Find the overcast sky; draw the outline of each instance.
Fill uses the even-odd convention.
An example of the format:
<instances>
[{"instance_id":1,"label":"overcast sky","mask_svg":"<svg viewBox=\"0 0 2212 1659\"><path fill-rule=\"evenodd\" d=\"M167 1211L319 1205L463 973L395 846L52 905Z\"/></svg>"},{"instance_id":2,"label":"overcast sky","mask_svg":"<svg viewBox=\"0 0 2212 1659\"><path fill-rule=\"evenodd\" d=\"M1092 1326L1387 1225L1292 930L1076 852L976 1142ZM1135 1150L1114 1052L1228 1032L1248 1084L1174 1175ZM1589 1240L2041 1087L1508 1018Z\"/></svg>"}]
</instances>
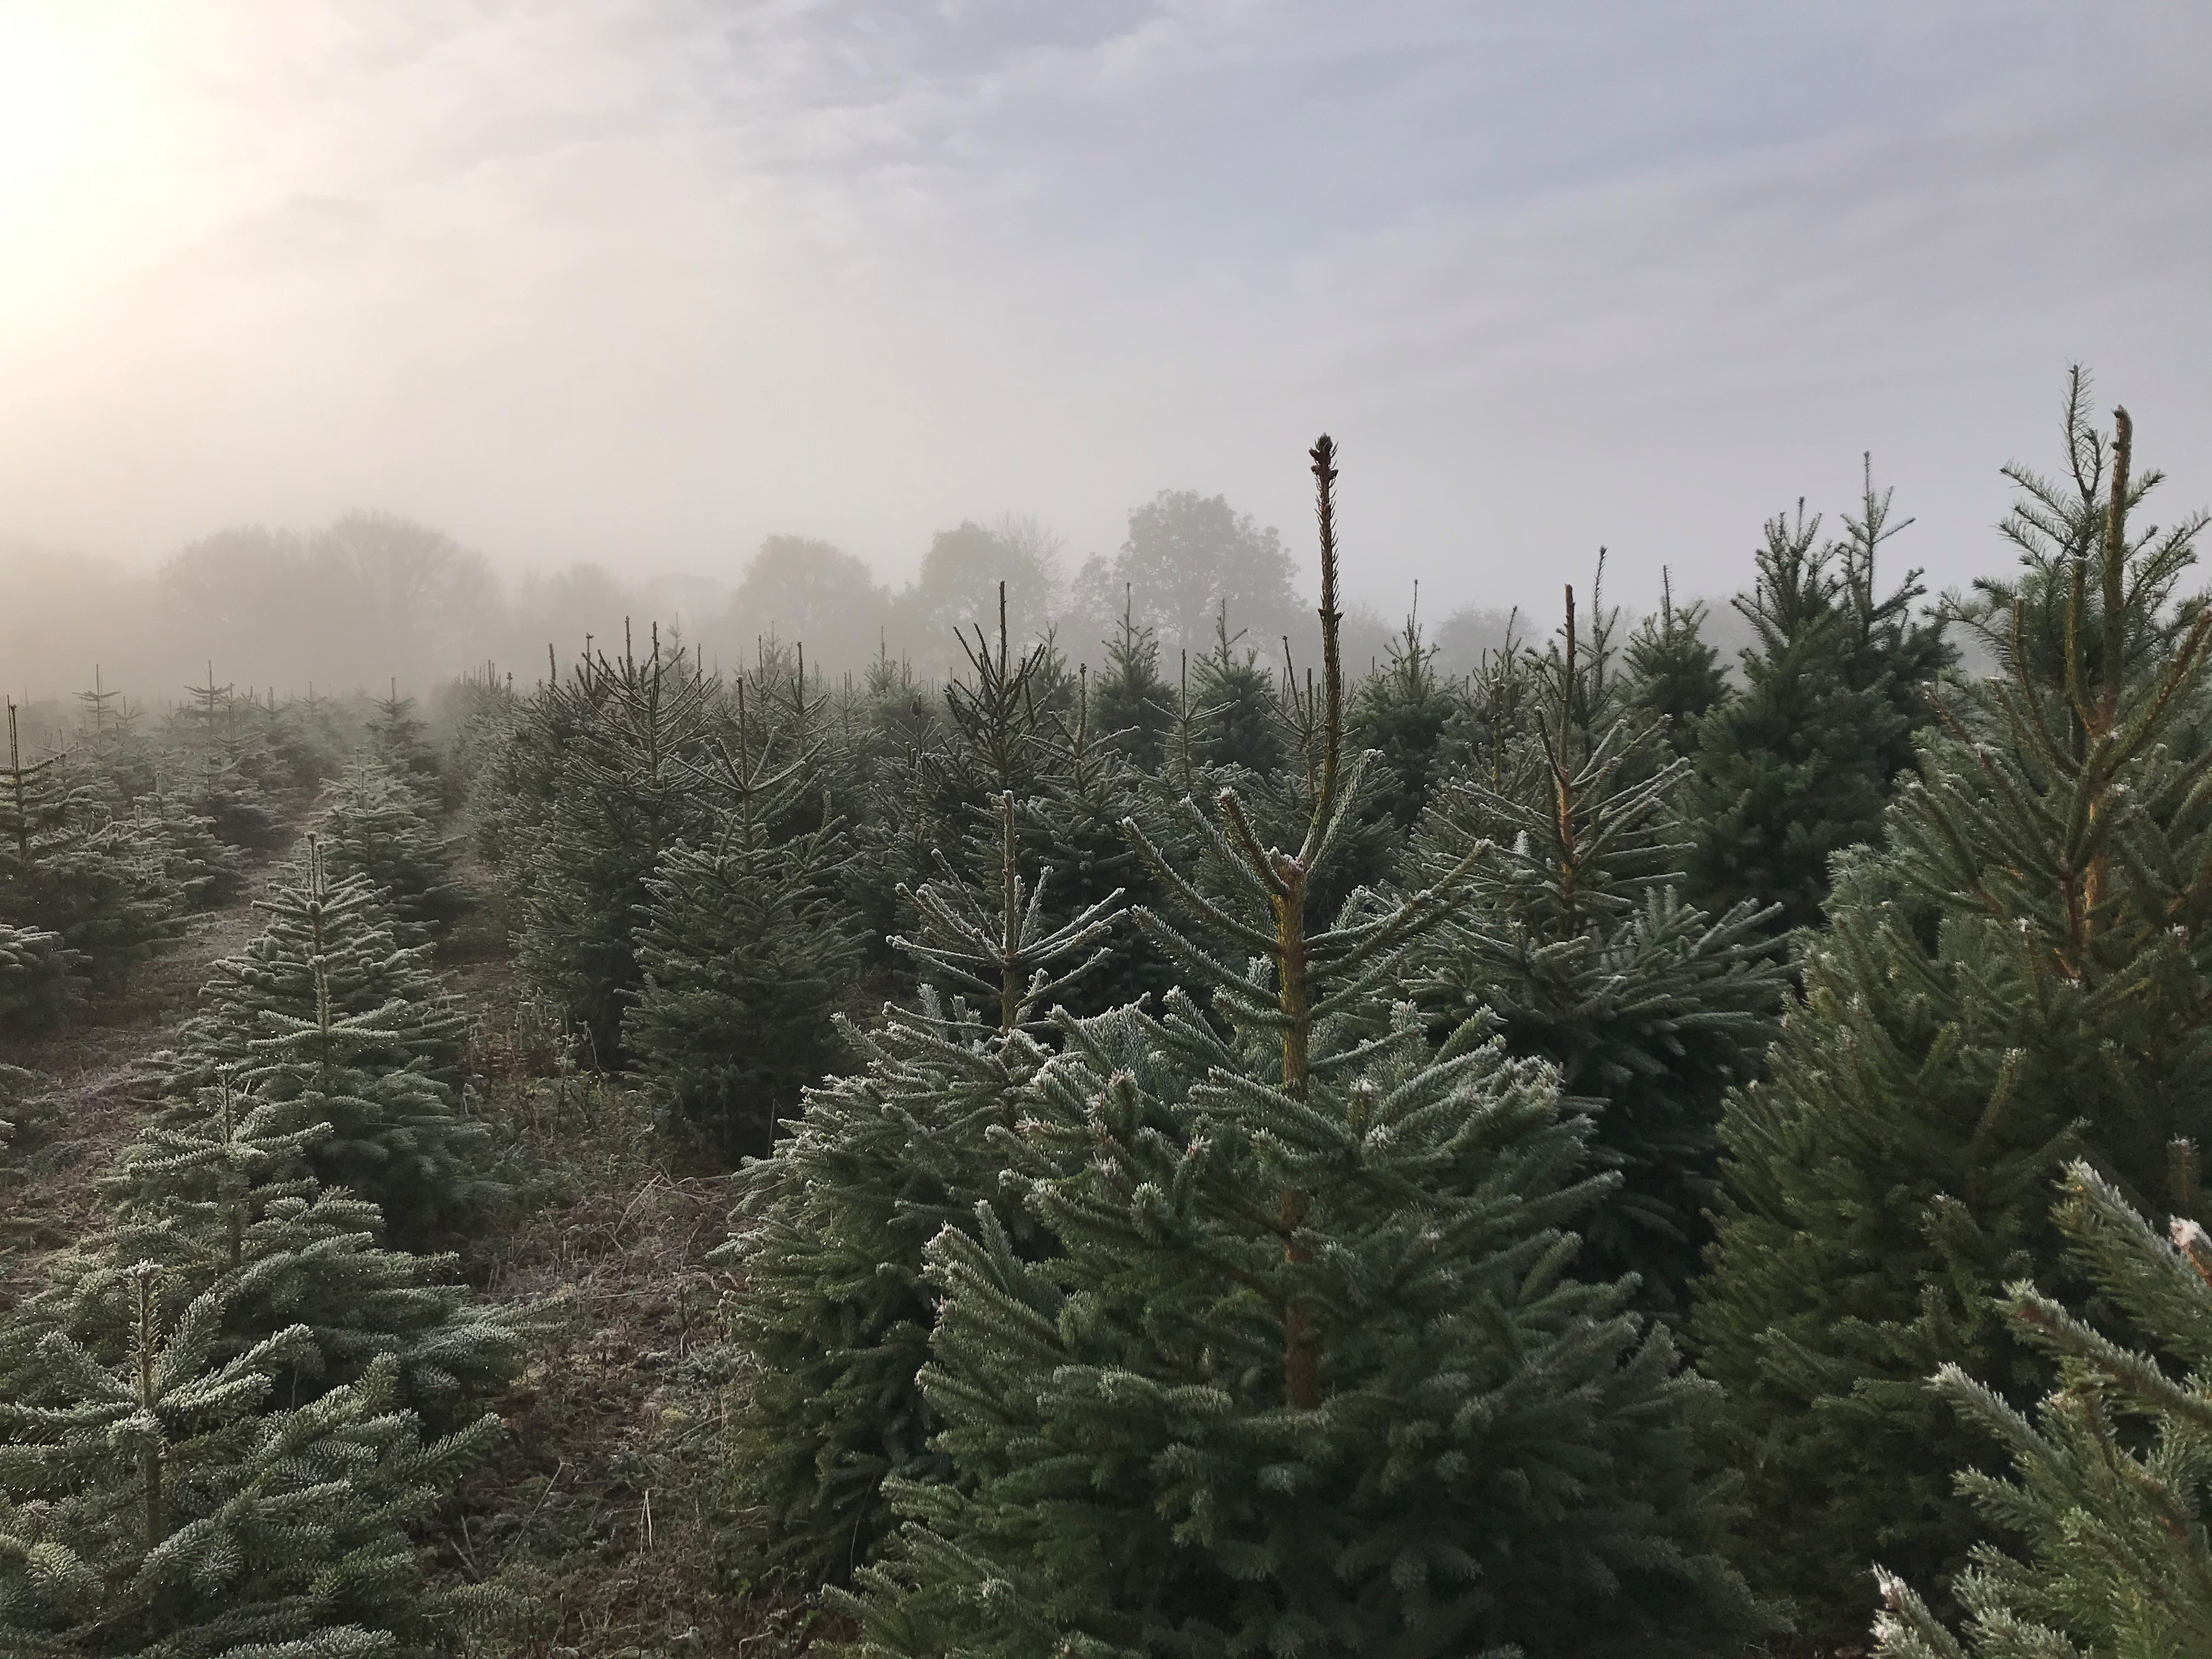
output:
<instances>
[{"instance_id":1,"label":"overcast sky","mask_svg":"<svg viewBox=\"0 0 2212 1659\"><path fill-rule=\"evenodd\" d=\"M2003 460L2053 464L2062 372L2081 358L2174 476L2170 507L2212 497L2212 5L2188 3L1477 3L1475 0L963 3L688 0L0 0L0 532L143 562L226 522L315 523L362 505L434 521L514 570L595 558L619 569L733 574L765 532L826 535L903 578L937 526L1006 509L1040 515L1080 555L1118 544L1126 508L1165 486L1224 493L1308 550L1304 445L1325 427L1343 442L1353 591L1395 609L1416 575L1433 605L1541 603L1609 543L1617 598L1644 603L1666 562L1691 590L1736 586L1763 517L1802 493L1832 512L1850 503L1863 448L1919 522L1893 546L1945 583L1999 563Z\"/></svg>"}]
</instances>

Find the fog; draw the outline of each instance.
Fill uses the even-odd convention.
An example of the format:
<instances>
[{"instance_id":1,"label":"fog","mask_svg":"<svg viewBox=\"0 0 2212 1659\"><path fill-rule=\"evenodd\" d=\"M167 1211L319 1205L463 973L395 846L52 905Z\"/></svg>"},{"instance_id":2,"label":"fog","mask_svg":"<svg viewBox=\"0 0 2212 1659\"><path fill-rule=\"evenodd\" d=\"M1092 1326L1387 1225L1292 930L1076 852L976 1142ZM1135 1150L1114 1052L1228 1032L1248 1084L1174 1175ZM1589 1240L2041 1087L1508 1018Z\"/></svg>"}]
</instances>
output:
<instances>
[{"instance_id":1,"label":"fog","mask_svg":"<svg viewBox=\"0 0 2212 1659\"><path fill-rule=\"evenodd\" d=\"M1293 590L1310 579L1303 448L1319 430L1344 443L1346 577L1378 650L1420 584L1422 614L1460 618L1456 650L1517 605L1547 617L1604 544L1613 597L1656 604L1662 568L1680 592L1723 595L1745 581L1760 520L1802 496L1833 514L1855 498L1863 451L1917 523L1895 545L1940 588L2001 563L2002 462L2044 459L2071 361L2135 414L2146 452L2173 470L2178 499L2212 498L2212 11L2147 3L1915 6L635 3L195 7L21 1L0 10L0 679L15 695L58 695L102 676L152 700L179 696L186 679L380 685L492 662L523 676L626 617L728 661L766 635L807 640L834 671L879 649L954 662L951 628L989 615L1006 579L1016 625L1090 653L1115 614L1118 569L1144 606L1169 635L1204 630L1209 594L1258 645L1282 634L1284 594L1267 585L1136 595L1148 507L1218 503L1210 546L1231 564L1278 529Z\"/></svg>"}]
</instances>

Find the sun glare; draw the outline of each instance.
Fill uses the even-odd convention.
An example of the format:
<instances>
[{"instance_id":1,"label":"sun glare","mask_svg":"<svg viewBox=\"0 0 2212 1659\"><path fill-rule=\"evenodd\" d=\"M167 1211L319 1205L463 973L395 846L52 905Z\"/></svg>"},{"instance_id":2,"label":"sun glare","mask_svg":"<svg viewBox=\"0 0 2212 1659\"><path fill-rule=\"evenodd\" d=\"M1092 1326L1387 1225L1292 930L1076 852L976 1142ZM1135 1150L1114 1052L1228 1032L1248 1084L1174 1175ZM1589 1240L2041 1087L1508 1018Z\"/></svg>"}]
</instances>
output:
<instances>
[{"instance_id":1,"label":"sun glare","mask_svg":"<svg viewBox=\"0 0 2212 1659\"><path fill-rule=\"evenodd\" d=\"M94 250L113 247L118 232L126 232L163 161L155 144L156 87L145 46L145 26L155 15L141 8L0 0L0 297L11 308L85 262Z\"/></svg>"}]
</instances>

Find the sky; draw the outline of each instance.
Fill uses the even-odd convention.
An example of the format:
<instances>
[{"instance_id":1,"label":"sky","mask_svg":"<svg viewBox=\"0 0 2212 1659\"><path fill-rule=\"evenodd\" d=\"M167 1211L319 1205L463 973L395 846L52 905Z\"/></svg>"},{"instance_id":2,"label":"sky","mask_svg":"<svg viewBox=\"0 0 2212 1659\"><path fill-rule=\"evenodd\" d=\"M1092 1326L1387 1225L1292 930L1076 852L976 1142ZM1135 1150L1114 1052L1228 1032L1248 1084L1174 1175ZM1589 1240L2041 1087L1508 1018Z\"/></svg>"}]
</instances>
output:
<instances>
[{"instance_id":1,"label":"sky","mask_svg":"<svg viewBox=\"0 0 2212 1659\"><path fill-rule=\"evenodd\" d=\"M1492 3L1488 0L988 0L937 5L845 0L0 0L0 536L148 564L223 524L314 525L358 506L422 518L516 572L592 559L632 575L682 569L732 580L764 534L826 536L902 580L940 526L1012 510L1053 526L1077 558L1117 545L1127 508L1165 487L1224 494L1309 555L1307 443L1325 428L1341 442L1348 586L1382 607L1546 605L1607 544L1612 598L1648 605L1669 566L1679 591L1727 592L1744 581L1762 519L1803 497L1832 514L1852 505L1863 450L1915 524L1891 546L1941 586L2001 565L2005 460L2056 467L2063 374L2076 360L2136 416L2140 456L2172 471L2169 510L2212 499L2212 8L2195 0Z\"/></svg>"}]
</instances>

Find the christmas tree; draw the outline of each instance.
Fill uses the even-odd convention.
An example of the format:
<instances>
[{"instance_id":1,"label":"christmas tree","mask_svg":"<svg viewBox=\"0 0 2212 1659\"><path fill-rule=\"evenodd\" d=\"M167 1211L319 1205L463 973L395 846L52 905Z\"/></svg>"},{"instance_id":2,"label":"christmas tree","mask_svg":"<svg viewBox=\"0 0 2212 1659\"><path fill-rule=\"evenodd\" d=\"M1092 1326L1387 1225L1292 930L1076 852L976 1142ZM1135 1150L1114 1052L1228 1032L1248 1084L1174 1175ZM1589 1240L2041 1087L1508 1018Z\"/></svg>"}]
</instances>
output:
<instances>
[{"instance_id":1,"label":"christmas tree","mask_svg":"<svg viewBox=\"0 0 2212 1659\"><path fill-rule=\"evenodd\" d=\"M1027 802L1048 785L1049 735L1064 719L1056 688L1046 684L1055 659L1048 641L1017 653L1012 647L1002 584L996 641L979 625L958 639L969 672L945 685L942 718L923 719L921 704L898 720L897 741L873 775L844 884L848 901L872 939L880 942L879 965L896 970L896 954L890 938L911 922L909 891L937 879L948 858L959 878L989 886L999 879L998 803L1009 793Z\"/></svg>"},{"instance_id":2,"label":"christmas tree","mask_svg":"<svg viewBox=\"0 0 2212 1659\"><path fill-rule=\"evenodd\" d=\"M143 823L111 817L91 788L64 769L65 754L27 760L21 746L17 706L8 703L8 764L0 773L0 925L28 932L56 934L79 970L102 989L119 988L133 969L182 935L185 897L167 873L164 849Z\"/></svg>"},{"instance_id":3,"label":"christmas tree","mask_svg":"<svg viewBox=\"0 0 2212 1659\"><path fill-rule=\"evenodd\" d=\"M1418 584L1415 609L1409 612L1403 632L1391 642L1388 660L1361 685L1352 708L1352 729L1357 740L1378 753L1382 772L1370 805L1401 831L1410 830L1430 799L1443 770L1446 733L1459 709L1458 699L1436 671L1437 649L1425 644L1418 622Z\"/></svg>"},{"instance_id":4,"label":"christmas tree","mask_svg":"<svg viewBox=\"0 0 2212 1659\"><path fill-rule=\"evenodd\" d=\"M159 845L162 870L191 908L203 911L217 908L238 895L246 886L245 862L241 851L217 836L213 820L163 787L157 774L153 787L132 802L133 816Z\"/></svg>"},{"instance_id":5,"label":"christmas tree","mask_svg":"<svg viewBox=\"0 0 2212 1659\"><path fill-rule=\"evenodd\" d=\"M264 753L258 752L255 739L265 735L257 711L242 710L234 684L216 684L211 662L204 684L186 688L191 701L179 708L173 715L174 738L184 759L183 788L194 810L210 820L219 838L236 848L273 849L283 839L283 826L262 775L270 770Z\"/></svg>"},{"instance_id":6,"label":"christmas tree","mask_svg":"<svg viewBox=\"0 0 2212 1659\"><path fill-rule=\"evenodd\" d=\"M426 965L430 946L398 945L390 913L362 877L331 883L317 839L311 836L300 883L258 902L272 923L240 957L221 962L203 995L209 1007L185 1026L179 1048L155 1055L147 1065L161 1093L175 1103L167 1121L198 1116L202 1092L229 1079L266 1101L284 1103L295 1126L328 1122L333 1133L313 1147L307 1161L319 1180L351 1187L381 1206L397 1237L412 1241L458 1220L498 1190L479 1168L489 1133L461 1099L466 1021Z\"/></svg>"},{"instance_id":7,"label":"christmas tree","mask_svg":"<svg viewBox=\"0 0 2212 1659\"><path fill-rule=\"evenodd\" d=\"M1147 773L1156 769L1161 761L1166 733L1171 723L1175 696L1159 672L1159 647L1155 629L1133 623L1133 599L1125 584L1125 606L1113 638L1104 642L1107 659L1094 691L1091 717L1099 735L1126 755L1133 765Z\"/></svg>"},{"instance_id":8,"label":"christmas tree","mask_svg":"<svg viewBox=\"0 0 2212 1659\"><path fill-rule=\"evenodd\" d=\"M2142 1208L2166 1188L2170 1141L2196 1132L2212 1075L2199 1010L2212 992L2212 898L2197 875L2212 862L2204 767L2211 748L2202 614L2177 636L2144 589L2172 580L2200 519L2159 533L2130 525L2156 474L2133 475L2125 416L2071 507L2096 557L2058 568L2064 599L2056 653L2037 647L2025 600L2003 674L1965 690L1888 817L1887 851L1846 862L1822 933L1803 951L1804 1003L1791 1011L1763 1081L1731 1097L1723 1123L1729 1194L1690 1328L1701 1368L1729 1390L1722 1454L1744 1469L1757 1520L1745 1556L1767 1583L1799 1599L1811 1635L1843 1642L1863 1626L1864 1569L1875 1559L1937 1593L1964 1565L1976 1517L1950 1481L1978 1443L1923 1379L1949 1364L2024 1409L2051 1385L2048 1358L1996 1316L1991 1297L2024 1276L2066 1297L2078 1285L2044 1197L2064 1160L2087 1155Z\"/></svg>"},{"instance_id":9,"label":"christmas tree","mask_svg":"<svg viewBox=\"0 0 2212 1659\"><path fill-rule=\"evenodd\" d=\"M1640 621L1625 651L1631 702L1646 715L1662 721L1664 738L1676 756L1693 755L1699 744L1701 724L1707 714L1728 700L1731 691L1717 649L1705 642L1701 633L1705 611L1701 601L1677 608L1672 599L1670 573L1663 570L1661 611Z\"/></svg>"},{"instance_id":10,"label":"christmas tree","mask_svg":"<svg viewBox=\"0 0 2212 1659\"><path fill-rule=\"evenodd\" d=\"M366 724L374 758L388 772L401 781L433 811L442 793L440 763L423 722L416 714L413 699L399 696L395 681L391 684L387 696L374 702L372 716Z\"/></svg>"},{"instance_id":11,"label":"christmas tree","mask_svg":"<svg viewBox=\"0 0 2212 1659\"><path fill-rule=\"evenodd\" d=\"M101 1659L155 1655L233 1659L351 1659L432 1650L504 1609L512 1599L490 1585L459 1592L429 1584L404 1524L420 1519L483 1452L499 1427L495 1418L426 1443L412 1415L393 1408L390 1362L295 1409L273 1409L271 1379L309 1340L303 1328L289 1328L226 1359L214 1357L226 1320L220 1297L202 1295L170 1326L159 1315L156 1268L146 1264L117 1281L131 1328L129 1352L106 1364L60 1332L42 1340L37 1384L25 1394L0 1401L0 1650L29 1659Z\"/></svg>"},{"instance_id":12,"label":"christmas tree","mask_svg":"<svg viewBox=\"0 0 2212 1659\"><path fill-rule=\"evenodd\" d=\"M1681 847L1668 832L1668 805L1686 780L1689 761L1668 758L1661 731L1615 671L1605 617L1583 636L1569 587L1565 623L1546 655L1533 661L1533 730L1502 754L1490 775L1472 775L1442 790L1415 836L1409 866L1431 882L1473 855L1468 890L1415 954L1408 986L1430 1021L1470 1041L1495 1030L1509 1054L1548 1061L1570 1101L1595 1117L1592 1151L1622 1182L1585 1223L1584 1270L1605 1279L1638 1273L1647 1310L1679 1316L1707 1232L1703 1214L1718 1194L1718 1121L1725 1091L1752 1079L1777 1032L1786 983L1778 951L1750 900L1716 919L1679 897Z\"/></svg>"},{"instance_id":13,"label":"christmas tree","mask_svg":"<svg viewBox=\"0 0 2212 1659\"><path fill-rule=\"evenodd\" d=\"M1270 776L1283 764L1286 750L1281 709L1271 672L1260 665L1256 647L1242 647L1244 632L1230 633L1225 599L1217 613L1214 647L1194 662L1194 720L1198 760L1215 768L1234 767L1260 777Z\"/></svg>"},{"instance_id":14,"label":"christmas tree","mask_svg":"<svg viewBox=\"0 0 2212 1659\"><path fill-rule=\"evenodd\" d=\"M267 1008L258 1013L259 1033L248 1042L239 1079L262 1097L283 1103L292 1122L330 1125L331 1134L312 1147L308 1163L319 1180L350 1188L379 1205L396 1237L413 1243L452 1228L501 1194L501 1185L484 1170L490 1133L452 1088L418 1063L391 1067L384 1062L407 1046L422 1011L398 999L360 1013L338 1013L322 963L313 965L314 1008L304 1018Z\"/></svg>"},{"instance_id":15,"label":"christmas tree","mask_svg":"<svg viewBox=\"0 0 2212 1659\"><path fill-rule=\"evenodd\" d=\"M0 1029L25 1036L38 1035L64 1024L81 1000L85 981L77 970L78 957L63 944L60 935L49 930L21 927L0 922Z\"/></svg>"},{"instance_id":16,"label":"christmas tree","mask_svg":"<svg viewBox=\"0 0 2212 1659\"><path fill-rule=\"evenodd\" d=\"M939 769L939 812L950 819L975 814L1008 791L1025 797L1033 787L1038 765L1037 740L1050 713L1047 672L1052 649L1043 641L1018 654L1011 650L1004 583L1000 583L995 647L979 623L971 640L963 634L959 641L969 665L969 675L951 680L945 690L951 737Z\"/></svg>"},{"instance_id":17,"label":"christmas tree","mask_svg":"<svg viewBox=\"0 0 2212 1659\"><path fill-rule=\"evenodd\" d=\"M714 798L723 826L706 845L671 848L647 884L651 898L637 938L644 981L624 1018L624 1043L661 1099L728 1155L767 1153L778 1121L796 1107L801 1090L829 1072L838 1049L832 1021L848 992L857 943L831 884L845 842L836 821L782 840L775 833L811 788L818 744L781 754L778 726L756 726L742 679L734 744L716 739L702 780Z\"/></svg>"},{"instance_id":18,"label":"christmas tree","mask_svg":"<svg viewBox=\"0 0 2212 1659\"><path fill-rule=\"evenodd\" d=\"M1383 1006L1401 949L1451 898L1451 885L1393 904L1360 896L1330 923L1309 917L1307 896L1359 807L1361 761L1343 755L1333 507L1334 449L1325 437L1312 451L1321 501L1324 699L1310 817L1296 852L1264 848L1233 790L1188 819L1234 882L1194 886L1140 838L1178 905L1240 947L1224 961L1156 914L1145 925L1212 1000L1211 1017L1178 991L1161 1018L1138 1009L1060 1023L1067 1045L1025 1086L1023 1121L995 1132L1012 1192L1058 1249L1027 1250L994 1205L931 1241L928 1279L941 1298L922 1388L945 1425L933 1443L951 1479L889 1483L909 1522L842 1604L863 1621L860 1654L1285 1654L1522 1650L1531 1656L1710 1653L1762 1626L1759 1609L1704 1542L1714 1516L1692 1473L1685 1409L1702 1387L1677 1372L1668 1336L1626 1313L1618 1287L1573 1282L1567 1224L1607 1182L1575 1178L1582 1135L1539 1066L1506 1060L1495 1045L1437 1054L1410 1010Z\"/></svg>"},{"instance_id":19,"label":"christmas tree","mask_svg":"<svg viewBox=\"0 0 2212 1659\"><path fill-rule=\"evenodd\" d=\"M433 946L399 937L394 917L380 894L362 875L333 880L319 836L310 835L295 879L254 902L269 924L238 956L217 961L202 993L204 1011L183 1026L178 1049L156 1055L149 1063L167 1092L188 1099L243 1061L257 1042L277 1030L330 1018L373 1026L382 1036L356 1047L351 1064L372 1073L415 1071L452 1090L464 1083L467 1018L446 994L429 963Z\"/></svg>"},{"instance_id":20,"label":"christmas tree","mask_svg":"<svg viewBox=\"0 0 2212 1659\"><path fill-rule=\"evenodd\" d=\"M76 694L82 714L74 747L84 755L92 771L115 791L118 799L127 799L153 788L157 757L143 728L143 711L119 691L105 687L102 668L95 665L93 688Z\"/></svg>"},{"instance_id":21,"label":"christmas tree","mask_svg":"<svg viewBox=\"0 0 2212 1659\"><path fill-rule=\"evenodd\" d=\"M750 1166L738 1232L725 1252L746 1277L746 1294L734 1304L735 1340L755 1366L733 1428L729 1455L744 1504L763 1517L758 1547L766 1563L808 1583L843 1577L871 1555L892 1520L880 1488L888 1474L933 1479L945 1468L928 1443L939 1423L915 1380L927 1354L937 1297L922 1279L924 1249L942 1229L975 1226L975 1206L998 1201L1000 1158L988 1131L1015 1122L1021 1089L1043 1060L1040 1018L1075 978L1100 964L1115 895L1055 927L1046 922L1049 874L1029 884L1018 868L1013 802L1000 799L1000 881L980 893L946 861L937 881L908 896L922 925L902 947L927 977L915 1009L887 1006L878 1026L843 1028L864 1068L812 1089L770 1158ZM1034 1240L1036 1229L1010 1206L1005 1222L1017 1238Z\"/></svg>"},{"instance_id":22,"label":"christmas tree","mask_svg":"<svg viewBox=\"0 0 2212 1659\"><path fill-rule=\"evenodd\" d=\"M1933 681L1954 657L1939 617L1913 617L1911 605L1923 592L1914 571L1885 596L1876 593L1875 561L1881 547L1911 522L1891 523L1891 495L1875 492L1869 470L1858 517L1847 518L1841 544L1821 542L1820 516L1778 516L1766 523L1753 591L1735 603L1755 631L1758 643L1743 655L1745 689L1700 722L1697 783L1683 798L1684 821L1694 830L1686 870L1689 896L1717 914L1746 899L1780 906L1779 924L1792 927L1817 924L1835 853L1879 839L1892 780L1912 764L1914 733L1933 718Z\"/></svg>"},{"instance_id":23,"label":"christmas tree","mask_svg":"<svg viewBox=\"0 0 2212 1659\"><path fill-rule=\"evenodd\" d=\"M635 937L638 920L652 900L648 883L669 848L702 835L704 803L695 770L710 722L710 686L661 649L656 628L648 657L640 660L627 645L620 659L588 655L561 713L569 738L554 760L556 782L544 822L529 845L533 870L524 894L516 951L526 972L577 1024L599 1062L611 1066L622 1060L621 1023L641 977Z\"/></svg>"},{"instance_id":24,"label":"christmas tree","mask_svg":"<svg viewBox=\"0 0 2212 1659\"><path fill-rule=\"evenodd\" d=\"M1954 1593L1967 1615L1967 1642L1960 1644L1902 1578L1879 1572L1885 1608L1876 1623L1879 1659L2081 1659L2089 1656L2182 1655L2212 1651L2212 1242L2194 1218L2176 1217L2169 1243L2086 1163L2071 1165L2057 1218L2104 1299L2159 1346L2160 1355L2115 1343L2100 1319L2088 1319L2023 1282L2007 1292L2003 1312L2024 1340L2055 1361L2063 1382L2030 1418L1953 1365L1935 1383L1956 1413L2008 1449L2014 1468L2012 1480L1969 1470L1960 1485L1992 1525L2024 1543L2016 1554L1982 1543Z\"/></svg>"},{"instance_id":25,"label":"christmas tree","mask_svg":"<svg viewBox=\"0 0 2212 1659\"><path fill-rule=\"evenodd\" d=\"M1048 721L1039 734L1036 792L1017 813L1017 835L1035 866L1051 870L1047 917L1055 926L1086 913L1115 909L1120 899L1149 902L1157 887L1121 828L1146 793L1146 780L1132 762L1120 737L1105 736L1087 673L1079 676L1073 707ZM1067 990L1068 1006L1081 1012L1098 1012L1164 992L1175 980L1173 966L1117 912L1110 923L1106 957Z\"/></svg>"},{"instance_id":26,"label":"christmas tree","mask_svg":"<svg viewBox=\"0 0 2212 1659\"><path fill-rule=\"evenodd\" d=\"M1448 723L1444 744L1446 765L1465 775L1488 780L1492 787L1503 787L1507 771L1526 751L1526 743L1534 717L1538 688L1533 669L1534 654L1519 635L1520 617L1517 608L1509 615L1504 641L1498 647L1485 649L1464 684L1462 704Z\"/></svg>"},{"instance_id":27,"label":"christmas tree","mask_svg":"<svg viewBox=\"0 0 2212 1659\"><path fill-rule=\"evenodd\" d=\"M325 866L333 880L360 875L382 893L396 918L434 937L442 936L469 908L468 896L453 877L448 852L424 795L386 763L362 763L348 769L332 793L319 828Z\"/></svg>"},{"instance_id":28,"label":"christmas tree","mask_svg":"<svg viewBox=\"0 0 2212 1659\"><path fill-rule=\"evenodd\" d=\"M294 1103L267 1102L234 1091L226 1079L198 1102L198 1116L172 1114L124 1153L100 1186L118 1224L44 1265L45 1286L17 1309L0 1336L0 1394L24 1385L45 1333L58 1329L106 1363L121 1355L131 1335L113 1283L144 1262L161 1267L157 1299L165 1318L174 1319L200 1295L214 1292L225 1312L210 1354L223 1360L281 1329L303 1325L312 1340L293 1350L277 1377L281 1396L294 1404L363 1376L372 1364L391 1358L405 1404L447 1419L463 1402L485 1398L520 1369L534 1316L528 1310L482 1309L459 1279L456 1258L384 1249L385 1218L374 1202L321 1184L309 1173L316 1149L336 1133L327 1120L301 1121Z\"/></svg>"}]
</instances>

